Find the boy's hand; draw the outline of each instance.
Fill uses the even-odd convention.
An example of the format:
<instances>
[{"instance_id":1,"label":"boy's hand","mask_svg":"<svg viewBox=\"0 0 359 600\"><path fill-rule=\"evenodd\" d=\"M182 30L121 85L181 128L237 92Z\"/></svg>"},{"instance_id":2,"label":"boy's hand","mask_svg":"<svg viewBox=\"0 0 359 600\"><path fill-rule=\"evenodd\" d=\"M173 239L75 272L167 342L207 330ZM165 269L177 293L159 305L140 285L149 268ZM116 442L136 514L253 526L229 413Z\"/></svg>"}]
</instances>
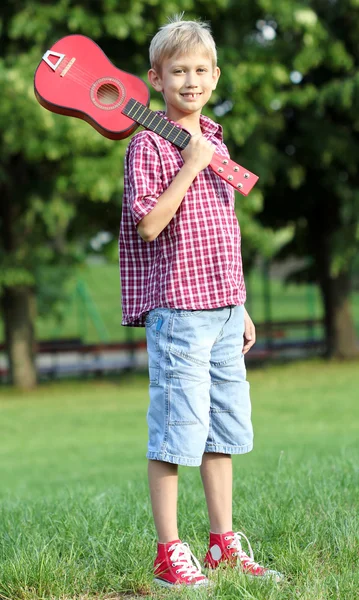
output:
<instances>
[{"instance_id":1,"label":"boy's hand","mask_svg":"<svg viewBox=\"0 0 359 600\"><path fill-rule=\"evenodd\" d=\"M249 350L255 343L256 337L255 327L246 309L244 309L244 319L245 323L244 336L244 343L242 351L243 354L246 354Z\"/></svg>"},{"instance_id":2,"label":"boy's hand","mask_svg":"<svg viewBox=\"0 0 359 600\"><path fill-rule=\"evenodd\" d=\"M189 143L181 153L186 165L192 168L197 174L209 165L212 159L215 149L215 145L208 141L201 133L193 134Z\"/></svg>"}]
</instances>

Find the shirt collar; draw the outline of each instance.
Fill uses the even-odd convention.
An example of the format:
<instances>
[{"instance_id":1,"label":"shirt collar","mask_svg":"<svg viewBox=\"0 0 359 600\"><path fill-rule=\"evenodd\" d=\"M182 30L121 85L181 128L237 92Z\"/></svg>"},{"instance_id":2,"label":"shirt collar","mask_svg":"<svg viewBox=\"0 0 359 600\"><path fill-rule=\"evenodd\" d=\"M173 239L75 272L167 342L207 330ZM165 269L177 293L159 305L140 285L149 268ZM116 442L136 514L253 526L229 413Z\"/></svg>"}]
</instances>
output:
<instances>
[{"instance_id":1,"label":"shirt collar","mask_svg":"<svg viewBox=\"0 0 359 600\"><path fill-rule=\"evenodd\" d=\"M221 125L215 122L207 116L200 114L200 126L203 134L209 137L213 136L217 138L222 142L223 140L223 129ZM171 120L166 116L164 111L157 111L157 115L158 114L163 117L168 121L176 125L180 125L179 124ZM183 128L186 132L185 128Z\"/></svg>"}]
</instances>

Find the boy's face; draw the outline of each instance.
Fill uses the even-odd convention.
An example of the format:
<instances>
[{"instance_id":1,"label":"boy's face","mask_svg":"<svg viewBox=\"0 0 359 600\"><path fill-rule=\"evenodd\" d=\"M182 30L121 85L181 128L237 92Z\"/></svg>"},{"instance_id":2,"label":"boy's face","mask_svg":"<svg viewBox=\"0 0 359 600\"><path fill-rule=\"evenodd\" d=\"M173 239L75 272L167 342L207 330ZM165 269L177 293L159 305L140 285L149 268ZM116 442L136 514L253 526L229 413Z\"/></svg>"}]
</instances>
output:
<instances>
[{"instance_id":1,"label":"boy's face","mask_svg":"<svg viewBox=\"0 0 359 600\"><path fill-rule=\"evenodd\" d=\"M203 107L208 101L217 84L220 73L219 67L213 67L212 60L206 53L200 51L197 53L183 54L178 54L163 61L160 73L151 68L148 74L149 80L156 91L162 92L166 103L167 115L171 120L178 121L190 115L196 114L200 114Z\"/></svg>"}]
</instances>

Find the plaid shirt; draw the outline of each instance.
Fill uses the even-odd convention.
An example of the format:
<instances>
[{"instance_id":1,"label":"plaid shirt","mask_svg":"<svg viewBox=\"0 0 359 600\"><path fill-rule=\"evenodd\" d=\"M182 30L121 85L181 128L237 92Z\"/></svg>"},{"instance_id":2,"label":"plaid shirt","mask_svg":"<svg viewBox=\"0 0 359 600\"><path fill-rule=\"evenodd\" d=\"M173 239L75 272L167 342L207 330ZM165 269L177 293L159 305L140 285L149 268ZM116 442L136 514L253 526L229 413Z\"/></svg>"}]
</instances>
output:
<instances>
[{"instance_id":1,"label":"plaid shirt","mask_svg":"<svg viewBox=\"0 0 359 600\"><path fill-rule=\"evenodd\" d=\"M141 219L153 209L159 197L168 187L184 163L179 148L152 132L144 130L134 136L128 147L125 161L123 206L119 242L123 316L122 325L144 326L146 312L157 307L168 307L192 310L217 308L223 306L244 304L246 296L242 267L240 230L234 209L234 189L219 177L208 167L200 172L191 185L175 215L167 226L153 242L144 242L135 228ZM228 151L223 142L222 127L203 115L200 122L203 135L214 144L221 155L228 157Z\"/></svg>"}]
</instances>

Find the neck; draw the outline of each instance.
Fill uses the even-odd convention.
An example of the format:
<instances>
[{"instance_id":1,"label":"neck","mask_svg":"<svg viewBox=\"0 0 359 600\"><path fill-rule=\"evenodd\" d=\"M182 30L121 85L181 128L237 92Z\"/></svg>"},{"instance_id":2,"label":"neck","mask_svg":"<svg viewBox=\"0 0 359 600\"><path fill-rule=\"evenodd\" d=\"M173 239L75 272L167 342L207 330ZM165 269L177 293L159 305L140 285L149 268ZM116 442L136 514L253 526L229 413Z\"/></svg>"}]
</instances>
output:
<instances>
[{"instance_id":1,"label":"neck","mask_svg":"<svg viewBox=\"0 0 359 600\"><path fill-rule=\"evenodd\" d=\"M186 130L192 135L199 133L201 133L200 118L201 113L199 112L194 113L186 115L173 114L173 111L168 111L167 109L166 114L167 118L177 123Z\"/></svg>"},{"instance_id":2,"label":"neck","mask_svg":"<svg viewBox=\"0 0 359 600\"><path fill-rule=\"evenodd\" d=\"M122 110L123 114L129 117L146 128L160 135L165 139L169 140L183 150L190 141L191 135L182 128L175 124L158 115L144 105L131 98Z\"/></svg>"}]
</instances>

